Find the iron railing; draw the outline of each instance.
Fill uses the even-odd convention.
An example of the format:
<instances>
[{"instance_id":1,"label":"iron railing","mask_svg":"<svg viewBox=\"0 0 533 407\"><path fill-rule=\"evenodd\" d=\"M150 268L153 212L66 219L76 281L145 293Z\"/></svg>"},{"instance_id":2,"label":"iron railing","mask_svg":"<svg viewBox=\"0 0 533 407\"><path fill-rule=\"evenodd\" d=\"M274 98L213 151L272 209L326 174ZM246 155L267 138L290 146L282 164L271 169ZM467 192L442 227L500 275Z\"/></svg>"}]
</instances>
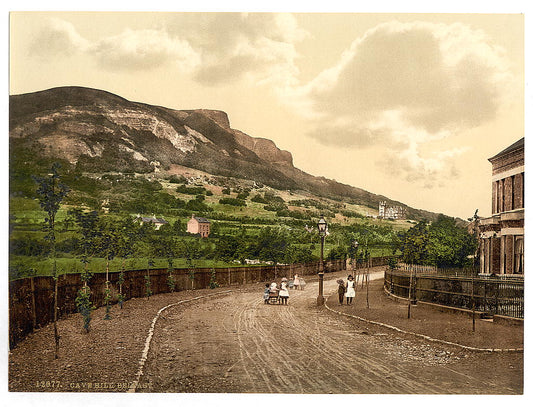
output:
<instances>
[{"instance_id":1,"label":"iron railing","mask_svg":"<svg viewBox=\"0 0 533 407\"><path fill-rule=\"evenodd\" d=\"M429 270L423 271L418 267L411 267L407 266L394 271L389 270L385 271L385 289L392 294L404 298L410 298L414 301L418 300L453 307L477 311L491 316L496 315L524 319L524 279L520 276L494 276L478 275L468 270L463 273L455 272L448 274L438 273L438 270Z\"/></svg>"}]
</instances>

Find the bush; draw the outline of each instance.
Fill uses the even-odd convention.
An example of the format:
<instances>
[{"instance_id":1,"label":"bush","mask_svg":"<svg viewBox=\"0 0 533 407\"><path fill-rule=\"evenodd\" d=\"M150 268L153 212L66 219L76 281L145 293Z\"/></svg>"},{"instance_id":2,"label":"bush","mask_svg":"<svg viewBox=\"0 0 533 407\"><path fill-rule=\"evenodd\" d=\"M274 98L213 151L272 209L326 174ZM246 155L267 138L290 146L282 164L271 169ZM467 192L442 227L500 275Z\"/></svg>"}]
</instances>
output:
<instances>
[{"instance_id":1,"label":"bush","mask_svg":"<svg viewBox=\"0 0 533 407\"><path fill-rule=\"evenodd\" d=\"M236 206L246 206L246 204L244 200L235 198L221 198L219 201L220 204Z\"/></svg>"},{"instance_id":2,"label":"bush","mask_svg":"<svg viewBox=\"0 0 533 407\"><path fill-rule=\"evenodd\" d=\"M179 184L188 182L187 181L187 180L183 175L175 176L177 175L172 175L169 180L170 183L174 183Z\"/></svg>"},{"instance_id":3,"label":"bush","mask_svg":"<svg viewBox=\"0 0 533 407\"><path fill-rule=\"evenodd\" d=\"M258 194L251 198L251 201L254 202L259 203L266 204L269 202L263 198L260 194Z\"/></svg>"},{"instance_id":4,"label":"bush","mask_svg":"<svg viewBox=\"0 0 533 407\"><path fill-rule=\"evenodd\" d=\"M185 185L181 185L176 188L176 192L191 195L196 195L205 194L207 190L203 187L194 186L192 187L188 187Z\"/></svg>"},{"instance_id":5,"label":"bush","mask_svg":"<svg viewBox=\"0 0 533 407\"><path fill-rule=\"evenodd\" d=\"M241 192L237 195L237 199L245 200L249 195L249 192L245 191L242 192Z\"/></svg>"}]
</instances>

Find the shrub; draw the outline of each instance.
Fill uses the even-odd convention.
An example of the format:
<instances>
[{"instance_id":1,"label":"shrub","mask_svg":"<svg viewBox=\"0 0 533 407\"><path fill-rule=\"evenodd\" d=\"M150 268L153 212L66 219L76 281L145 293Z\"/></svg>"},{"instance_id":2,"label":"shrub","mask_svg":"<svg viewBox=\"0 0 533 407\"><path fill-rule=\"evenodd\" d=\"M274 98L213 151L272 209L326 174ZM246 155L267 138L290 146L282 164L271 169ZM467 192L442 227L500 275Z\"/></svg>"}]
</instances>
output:
<instances>
[{"instance_id":1,"label":"shrub","mask_svg":"<svg viewBox=\"0 0 533 407\"><path fill-rule=\"evenodd\" d=\"M236 206L246 206L246 204L244 200L235 198L221 198L219 201L220 205L221 204Z\"/></svg>"},{"instance_id":2,"label":"shrub","mask_svg":"<svg viewBox=\"0 0 533 407\"><path fill-rule=\"evenodd\" d=\"M186 185L181 185L176 188L176 192L191 195L197 195L204 194L206 193L206 189L204 187L198 186L187 187Z\"/></svg>"}]
</instances>

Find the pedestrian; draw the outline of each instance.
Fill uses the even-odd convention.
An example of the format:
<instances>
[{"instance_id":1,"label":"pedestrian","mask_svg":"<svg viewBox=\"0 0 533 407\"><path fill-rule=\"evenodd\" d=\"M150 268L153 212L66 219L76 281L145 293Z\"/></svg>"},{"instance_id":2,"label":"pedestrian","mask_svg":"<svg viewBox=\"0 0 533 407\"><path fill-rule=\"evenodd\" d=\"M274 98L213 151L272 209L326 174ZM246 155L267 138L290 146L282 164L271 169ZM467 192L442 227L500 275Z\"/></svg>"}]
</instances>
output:
<instances>
[{"instance_id":1,"label":"pedestrian","mask_svg":"<svg viewBox=\"0 0 533 407\"><path fill-rule=\"evenodd\" d=\"M271 300L272 301L269 300L270 303L275 303L279 301L279 297L277 283L273 282L272 282L270 286L270 292L269 297Z\"/></svg>"},{"instance_id":2,"label":"pedestrian","mask_svg":"<svg viewBox=\"0 0 533 407\"><path fill-rule=\"evenodd\" d=\"M348 280L346 284L346 291L345 295L347 303L347 305L351 305L355 296L355 283L353 280L353 276L349 274L348 279Z\"/></svg>"},{"instance_id":3,"label":"pedestrian","mask_svg":"<svg viewBox=\"0 0 533 407\"><path fill-rule=\"evenodd\" d=\"M303 278L299 278L300 282L300 289L303 290L305 289L306 282L305 281Z\"/></svg>"},{"instance_id":4,"label":"pedestrian","mask_svg":"<svg viewBox=\"0 0 533 407\"><path fill-rule=\"evenodd\" d=\"M263 297L265 305L269 303L270 291L270 285L267 283L265 286Z\"/></svg>"},{"instance_id":5,"label":"pedestrian","mask_svg":"<svg viewBox=\"0 0 533 407\"><path fill-rule=\"evenodd\" d=\"M340 305L344 304L343 303L344 297L346 290L344 282L342 279L338 279L340 280L337 280L338 286L338 296Z\"/></svg>"},{"instance_id":6,"label":"pedestrian","mask_svg":"<svg viewBox=\"0 0 533 407\"><path fill-rule=\"evenodd\" d=\"M288 286L287 282L282 280L279 292L279 299L280 297L281 304L287 305L287 303L289 296Z\"/></svg>"},{"instance_id":7,"label":"pedestrian","mask_svg":"<svg viewBox=\"0 0 533 407\"><path fill-rule=\"evenodd\" d=\"M295 290L299 289L300 285L300 279L297 273L296 275L295 273L293 282L294 288Z\"/></svg>"}]
</instances>

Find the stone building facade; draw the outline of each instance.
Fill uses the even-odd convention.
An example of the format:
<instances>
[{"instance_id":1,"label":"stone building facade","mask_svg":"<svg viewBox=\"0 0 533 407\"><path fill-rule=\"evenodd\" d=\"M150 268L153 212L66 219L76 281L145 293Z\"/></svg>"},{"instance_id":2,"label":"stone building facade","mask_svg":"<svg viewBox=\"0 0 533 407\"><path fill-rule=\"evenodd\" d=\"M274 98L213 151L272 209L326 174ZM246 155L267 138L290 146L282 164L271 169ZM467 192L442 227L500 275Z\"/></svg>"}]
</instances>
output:
<instances>
[{"instance_id":1,"label":"stone building facade","mask_svg":"<svg viewBox=\"0 0 533 407\"><path fill-rule=\"evenodd\" d=\"M382 219L405 219L405 208L401 206L397 205L390 205L385 201L379 201L379 208L378 217Z\"/></svg>"},{"instance_id":2,"label":"stone building facade","mask_svg":"<svg viewBox=\"0 0 533 407\"><path fill-rule=\"evenodd\" d=\"M480 272L486 274L524 274L524 173L525 169L524 160L524 137L488 160L492 165L492 217L479 219L480 244Z\"/></svg>"},{"instance_id":3,"label":"stone building facade","mask_svg":"<svg viewBox=\"0 0 533 407\"><path fill-rule=\"evenodd\" d=\"M187 224L187 232L193 234L198 234L202 237L208 237L210 233L210 222L206 219L202 217L197 217L194 215L192 215Z\"/></svg>"}]
</instances>

